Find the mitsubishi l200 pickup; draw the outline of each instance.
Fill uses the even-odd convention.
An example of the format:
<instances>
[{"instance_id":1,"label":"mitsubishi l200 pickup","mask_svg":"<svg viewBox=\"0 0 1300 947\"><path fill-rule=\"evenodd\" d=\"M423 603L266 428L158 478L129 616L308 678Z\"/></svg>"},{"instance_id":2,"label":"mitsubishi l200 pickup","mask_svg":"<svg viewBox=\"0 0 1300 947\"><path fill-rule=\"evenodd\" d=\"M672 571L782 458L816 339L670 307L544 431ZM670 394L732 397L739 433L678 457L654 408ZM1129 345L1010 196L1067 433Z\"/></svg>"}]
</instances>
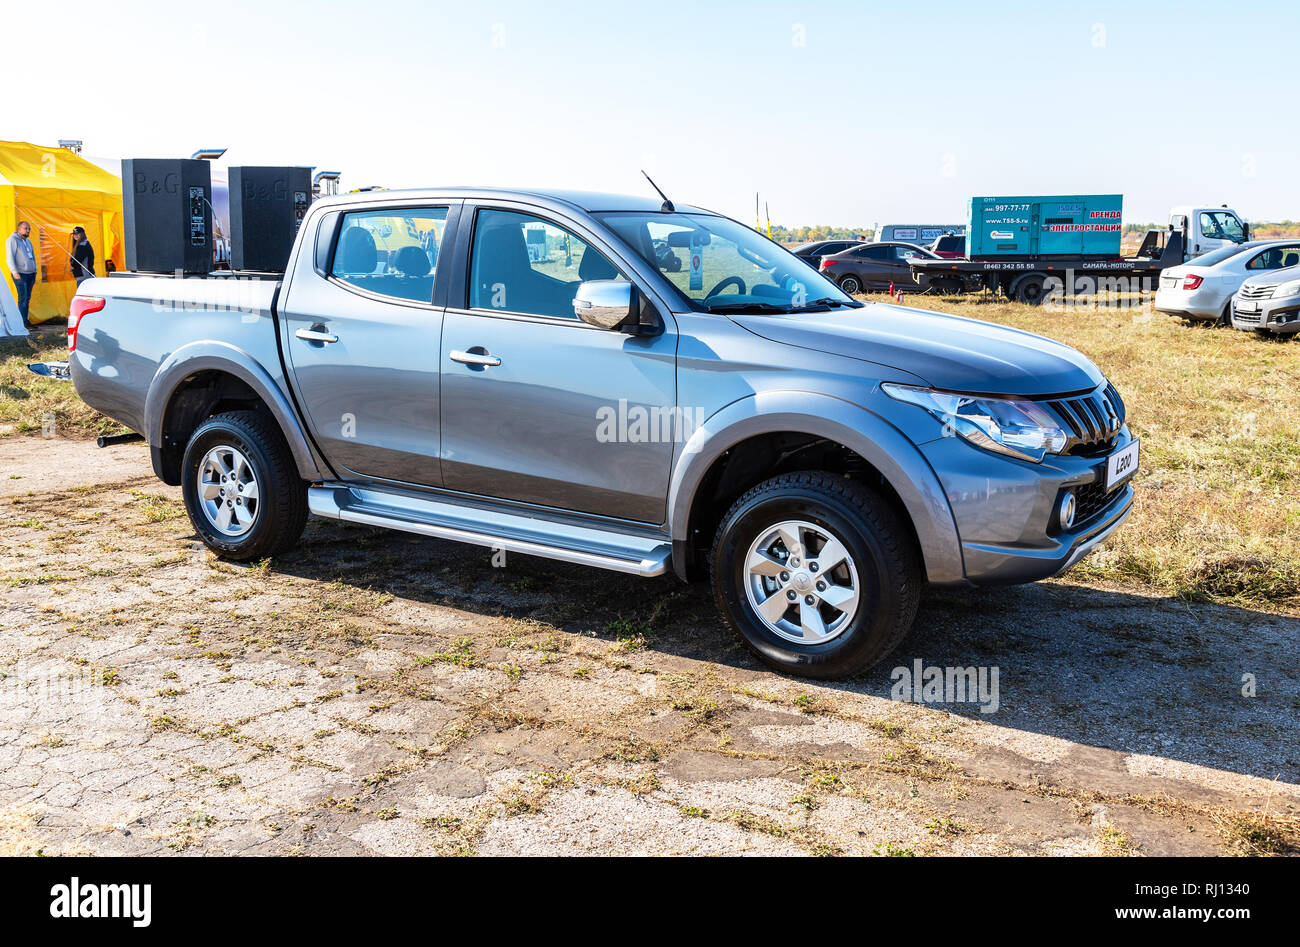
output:
<instances>
[{"instance_id":1,"label":"mitsubishi l200 pickup","mask_svg":"<svg viewBox=\"0 0 1300 947\"><path fill-rule=\"evenodd\" d=\"M791 674L833 679L860 672L892 652L912 625L923 585L1024 583L1065 571L1117 529L1130 512L1139 451L1116 388L1081 353L1044 337L951 315L854 300L782 247L732 219L695 207L599 193L452 188L362 193L320 200L306 214L282 280L115 275L82 283L69 323L70 375L85 402L146 438L157 477L181 488L193 528L214 553L239 561L284 554L299 539L307 513L639 575L710 579L721 615L763 662Z\"/></svg>"}]
</instances>

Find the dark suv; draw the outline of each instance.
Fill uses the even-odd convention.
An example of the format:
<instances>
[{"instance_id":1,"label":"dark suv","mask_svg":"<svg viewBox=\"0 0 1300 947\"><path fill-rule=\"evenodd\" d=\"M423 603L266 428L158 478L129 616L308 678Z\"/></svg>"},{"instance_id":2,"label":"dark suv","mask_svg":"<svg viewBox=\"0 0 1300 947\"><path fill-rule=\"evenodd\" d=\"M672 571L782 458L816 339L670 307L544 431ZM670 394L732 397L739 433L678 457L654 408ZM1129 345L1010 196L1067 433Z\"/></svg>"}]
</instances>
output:
<instances>
[{"instance_id":1,"label":"dark suv","mask_svg":"<svg viewBox=\"0 0 1300 947\"><path fill-rule=\"evenodd\" d=\"M821 257L838 253L855 246L864 245L864 241L853 239L832 239L809 242L795 247L789 251L814 268L818 268Z\"/></svg>"}]
</instances>

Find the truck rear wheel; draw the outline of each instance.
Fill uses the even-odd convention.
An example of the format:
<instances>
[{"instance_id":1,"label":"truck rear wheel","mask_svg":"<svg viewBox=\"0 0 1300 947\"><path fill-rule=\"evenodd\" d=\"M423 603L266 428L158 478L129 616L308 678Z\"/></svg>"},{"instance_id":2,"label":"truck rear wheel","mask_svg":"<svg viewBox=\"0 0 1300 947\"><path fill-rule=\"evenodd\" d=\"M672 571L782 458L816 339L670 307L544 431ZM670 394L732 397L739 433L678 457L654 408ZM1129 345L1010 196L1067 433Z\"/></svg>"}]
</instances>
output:
<instances>
[{"instance_id":1,"label":"truck rear wheel","mask_svg":"<svg viewBox=\"0 0 1300 947\"><path fill-rule=\"evenodd\" d=\"M1040 276L1029 276L1020 281L1016 286L1014 292L1014 298L1019 302L1030 305L1040 305L1046 297L1046 280Z\"/></svg>"},{"instance_id":2,"label":"truck rear wheel","mask_svg":"<svg viewBox=\"0 0 1300 947\"><path fill-rule=\"evenodd\" d=\"M307 517L306 484L297 476L297 470L280 430L268 417L256 411L234 411L212 417L199 426L190 437L182 462L182 492L191 523L204 543L220 556L238 561L252 561L281 553L293 547L301 535Z\"/></svg>"},{"instance_id":3,"label":"truck rear wheel","mask_svg":"<svg viewBox=\"0 0 1300 947\"><path fill-rule=\"evenodd\" d=\"M923 575L919 555L908 529L884 499L861 484L827 472L797 472L772 478L751 489L733 504L718 529L710 557L715 598L725 620L762 662L780 671L808 678L836 679L862 672L887 656L904 639L915 617Z\"/></svg>"}]
</instances>

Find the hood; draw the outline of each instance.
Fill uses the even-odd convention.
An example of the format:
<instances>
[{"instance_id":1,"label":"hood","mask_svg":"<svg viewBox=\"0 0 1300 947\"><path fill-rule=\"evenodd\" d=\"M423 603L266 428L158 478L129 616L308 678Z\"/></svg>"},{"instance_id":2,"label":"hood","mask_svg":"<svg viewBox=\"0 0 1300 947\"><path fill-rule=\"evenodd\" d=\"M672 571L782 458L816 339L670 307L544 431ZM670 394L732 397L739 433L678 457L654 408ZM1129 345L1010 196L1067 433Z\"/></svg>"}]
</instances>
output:
<instances>
[{"instance_id":1,"label":"hood","mask_svg":"<svg viewBox=\"0 0 1300 947\"><path fill-rule=\"evenodd\" d=\"M1243 284L1243 290L1247 287L1255 288L1260 287L1275 286L1295 280L1300 279L1300 266L1294 266L1270 271L1248 278Z\"/></svg>"},{"instance_id":2,"label":"hood","mask_svg":"<svg viewBox=\"0 0 1300 947\"><path fill-rule=\"evenodd\" d=\"M911 373L935 388L969 393L1041 396L1091 390L1103 381L1102 373L1084 355L1065 345L1025 331L947 314L874 302L860 309L843 309L820 313L731 315L734 321L749 331L771 341L860 359Z\"/></svg>"}]
</instances>

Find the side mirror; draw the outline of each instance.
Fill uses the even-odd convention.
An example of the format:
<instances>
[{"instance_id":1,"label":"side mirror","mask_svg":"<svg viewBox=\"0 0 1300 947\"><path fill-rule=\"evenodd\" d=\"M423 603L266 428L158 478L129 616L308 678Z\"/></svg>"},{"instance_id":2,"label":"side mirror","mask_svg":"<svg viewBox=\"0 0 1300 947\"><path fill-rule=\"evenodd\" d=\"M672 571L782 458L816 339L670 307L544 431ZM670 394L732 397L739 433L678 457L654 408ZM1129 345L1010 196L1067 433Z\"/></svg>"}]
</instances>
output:
<instances>
[{"instance_id":1,"label":"side mirror","mask_svg":"<svg viewBox=\"0 0 1300 947\"><path fill-rule=\"evenodd\" d=\"M634 286L627 280L596 280L582 282L579 286L573 301L574 312L579 319L590 325L605 329L617 329L637 323L639 316L639 302Z\"/></svg>"}]
</instances>

